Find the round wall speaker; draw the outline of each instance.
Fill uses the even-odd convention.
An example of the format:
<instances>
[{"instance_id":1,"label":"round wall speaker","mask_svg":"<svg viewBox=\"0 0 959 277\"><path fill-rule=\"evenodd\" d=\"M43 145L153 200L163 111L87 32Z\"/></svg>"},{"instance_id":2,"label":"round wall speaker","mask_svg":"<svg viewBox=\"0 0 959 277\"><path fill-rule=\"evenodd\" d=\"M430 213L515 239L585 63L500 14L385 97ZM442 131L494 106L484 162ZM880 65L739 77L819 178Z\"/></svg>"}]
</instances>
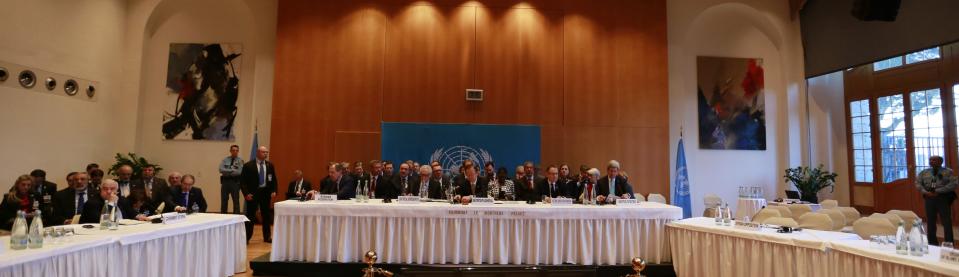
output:
<instances>
[{"instance_id":1,"label":"round wall speaker","mask_svg":"<svg viewBox=\"0 0 959 277\"><path fill-rule=\"evenodd\" d=\"M35 86L37 81L35 73L29 70L23 70L18 76L18 80L20 85L25 88L29 89L34 87Z\"/></svg>"},{"instance_id":2,"label":"round wall speaker","mask_svg":"<svg viewBox=\"0 0 959 277\"><path fill-rule=\"evenodd\" d=\"M76 81L72 79L70 79L65 82L64 87L64 91L67 95L71 96L75 96L78 92L78 85Z\"/></svg>"},{"instance_id":3,"label":"round wall speaker","mask_svg":"<svg viewBox=\"0 0 959 277\"><path fill-rule=\"evenodd\" d=\"M89 85L86 91L86 96L87 94L88 98L92 98L94 97L96 92L96 88L93 84Z\"/></svg>"},{"instance_id":4,"label":"round wall speaker","mask_svg":"<svg viewBox=\"0 0 959 277\"><path fill-rule=\"evenodd\" d=\"M47 77L49 78L46 78L44 83L46 88L50 91L54 90L56 87L57 83L56 79L52 77Z\"/></svg>"},{"instance_id":5,"label":"round wall speaker","mask_svg":"<svg viewBox=\"0 0 959 277\"><path fill-rule=\"evenodd\" d=\"M7 80L9 76L9 74L6 68L0 67L0 82L3 82Z\"/></svg>"}]
</instances>

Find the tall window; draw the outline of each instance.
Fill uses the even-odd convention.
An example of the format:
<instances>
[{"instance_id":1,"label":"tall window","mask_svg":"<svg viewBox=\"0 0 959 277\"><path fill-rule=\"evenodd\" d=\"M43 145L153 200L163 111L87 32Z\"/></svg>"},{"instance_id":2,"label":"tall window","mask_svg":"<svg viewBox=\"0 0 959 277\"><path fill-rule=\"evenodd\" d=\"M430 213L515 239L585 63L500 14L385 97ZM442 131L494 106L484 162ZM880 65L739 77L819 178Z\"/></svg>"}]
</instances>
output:
<instances>
[{"instance_id":1,"label":"tall window","mask_svg":"<svg viewBox=\"0 0 959 277\"><path fill-rule=\"evenodd\" d=\"M882 175L881 177L883 182L891 182L900 179L904 179L908 177L907 159L905 129L905 116L903 98L903 94L889 96L877 98L880 133L880 142Z\"/></svg>"},{"instance_id":2,"label":"tall window","mask_svg":"<svg viewBox=\"0 0 959 277\"><path fill-rule=\"evenodd\" d=\"M916 171L917 172L929 167L928 162L929 157L935 155L944 156L945 148L945 137L943 119L944 121L940 89L936 88L928 90L918 91L910 93L910 100L912 119L912 129Z\"/></svg>"},{"instance_id":3,"label":"tall window","mask_svg":"<svg viewBox=\"0 0 959 277\"><path fill-rule=\"evenodd\" d=\"M850 109L852 136L854 176L856 182L873 182L872 147L872 139L870 131L871 120L869 106L869 99L850 102Z\"/></svg>"},{"instance_id":4,"label":"tall window","mask_svg":"<svg viewBox=\"0 0 959 277\"><path fill-rule=\"evenodd\" d=\"M878 61L873 63L873 71L879 71L899 67L905 64L911 64L931 60L939 59L941 56L940 51L940 47L935 47L899 56L894 57L884 60Z\"/></svg>"}]
</instances>

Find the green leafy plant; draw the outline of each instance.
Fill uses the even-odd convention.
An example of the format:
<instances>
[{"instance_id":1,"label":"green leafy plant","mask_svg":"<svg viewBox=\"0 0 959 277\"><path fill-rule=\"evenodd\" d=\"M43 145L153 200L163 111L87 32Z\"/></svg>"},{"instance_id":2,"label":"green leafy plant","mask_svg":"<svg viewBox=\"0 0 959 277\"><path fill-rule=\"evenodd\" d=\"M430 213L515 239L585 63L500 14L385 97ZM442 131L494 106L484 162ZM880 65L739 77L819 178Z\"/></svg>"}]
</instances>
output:
<instances>
[{"instance_id":1,"label":"green leafy plant","mask_svg":"<svg viewBox=\"0 0 959 277\"><path fill-rule=\"evenodd\" d=\"M115 162L109 169L108 173L113 176L117 176L117 172L121 166L128 165L132 167L133 171L132 179L136 179L141 178L142 174L142 169L149 165L154 167L155 174L159 174L159 173L163 168L156 164L153 164L147 161L145 158L141 157L134 153L127 153L127 157L119 153L116 153L115 158Z\"/></svg>"},{"instance_id":2,"label":"green leafy plant","mask_svg":"<svg viewBox=\"0 0 959 277\"><path fill-rule=\"evenodd\" d=\"M814 168L802 166L793 168L789 168L785 170L784 178L787 183L791 182L801 194L802 200L811 202L818 203L817 193L824 188L829 187L834 191L834 185L837 174L823 169L823 165L821 164Z\"/></svg>"}]
</instances>

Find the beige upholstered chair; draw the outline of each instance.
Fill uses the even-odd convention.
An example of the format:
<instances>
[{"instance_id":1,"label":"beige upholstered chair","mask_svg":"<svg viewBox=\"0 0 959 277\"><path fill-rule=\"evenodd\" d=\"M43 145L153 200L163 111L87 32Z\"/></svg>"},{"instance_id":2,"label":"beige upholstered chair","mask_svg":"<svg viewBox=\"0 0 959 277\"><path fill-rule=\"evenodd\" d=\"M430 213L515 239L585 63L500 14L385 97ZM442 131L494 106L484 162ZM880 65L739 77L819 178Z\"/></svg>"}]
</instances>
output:
<instances>
[{"instance_id":1,"label":"beige upholstered chair","mask_svg":"<svg viewBox=\"0 0 959 277\"><path fill-rule=\"evenodd\" d=\"M718 196L714 194L710 193L704 197L704 204L706 208L715 208L720 206L722 202L722 199Z\"/></svg>"},{"instance_id":2,"label":"beige upholstered chair","mask_svg":"<svg viewBox=\"0 0 959 277\"><path fill-rule=\"evenodd\" d=\"M893 226L898 226L898 224L903 221L902 220L898 215L893 214L874 213L868 217L872 217L881 218L888 220Z\"/></svg>"},{"instance_id":3,"label":"beige upholstered chair","mask_svg":"<svg viewBox=\"0 0 959 277\"><path fill-rule=\"evenodd\" d=\"M897 226L890 223L887 219L879 217L866 217L856 220L853 224L853 231L863 239L870 239L870 236L875 235L895 235Z\"/></svg>"},{"instance_id":4,"label":"beige upholstered chair","mask_svg":"<svg viewBox=\"0 0 959 277\"><path fill-rule=\"evenodd\" d=\"M772 209L774 209L779 211L782 217L792 218L792 213L788 206L774 205L770 205L765 208Z\"/></svg>"},{"instance_id":5,"label":"beige upholstered chair","mask_svg":"<svg viewBox=\"0 0 959 277\"><path fill-rule=\"evenodd\" d=\"M792 214L792 218L798 221L800 217L806 213L807 213L811 212L811 208L807 205L799 204L794 204L786 206L790 209L790 210Z\"/></svg>"},{"instance_id":6,"label":"beige upholstered chair","mask_svg":"<svg viewBox=\"0 0 959 277\"><path fill-rule=\"evenodd\" d=\"M838 207L837 209L841 211L844 215L846 219L846 222L847 226L852 226L853 223L861 217L859 211L852 207Z\"/></svg>"},{"instance_id":7,"label":"beige upholstered chair","mask_svg":"<svg viewBox=\"0 0 959 277\"><path fill-rule=\"evenodd\" d=\"M838 201L831 199L827 200L824 200L820 202L821 208L824 209L830 209L838 207Z\"/></svg>"},{"instance_id":8,"label":"beige upholstered chair","mask_svg":"<svg viewBox=\"0 0 959 277\"><path fill-rule=\"evenodd\" d=\"M652 193L651 192L648 196L648 201L650 202L654 202L659 203L666 204L667 202L664 196L660 194Z\"/></svg>"},{"instance_id":9,"label":"beige upholstered chair","mask_svg":"<svg viewBox=\"0 0 959 277\"><path fill-rule=\"evenodd\" d=\"M833 230L836 231L842 230L842 228L846 226L846 221L845 217L843 213L837 209L833 208L834 209L821 209L815 213L820 213L825 214L829 216L833 222Z\"/></svg>"},{"instance_id":10,"label":"beige upholstered chair","mask_svg":"<svg viewBox=\"0 0 959 277\"><path fill-rule=\"evenodd\" d=\"M885 214L894 214L900 217L903 221L906 231L910 231L914 221L919 218L917 214L912 211L904 210L890 210Z\"/></svg>"},{"instance_id":11,"label":"beige upholstered chair","mask_svg":"<svg viewBox=\"0 0 959 277\"><path fill-rule=\"evenodd\" d=\"M643 196L643 195L639 193L635 193L634 195L637 200L637 201L644 202L648 200Z\"/></svg>"},{"instance_id":12,"label":"beige upholstered chair","mask_svg":"<svg viewBox=\"0 0 959 277\"><path fill-rule=\"evenodd\" d=\"M762 222L762 224L773 225L783 226L787 226L795 228L795 227L799 227L799 225L794 219L785 217L771 217Z\"/></svg>"},{"instance_id":13,"label":"beige upholstered chair","mask_svg":"<svg viewBox=\"0 0 959 277\"><path fill-rule=\"evenodd\" d=\"M781 217L781 215L778 210L766 208L765 208L761 210L756 214L755 214L751 220L751 222L761 223L765 220L772 217Z\"/></svg>"},{"instance_id":14,"label":"beige upholstered chair","mask_svg":"<svg viewBox=\"0 0 959 277\"><path fill-rule=\"evenodd\" d=\"M831 231L835 228L832 220L829 215L821 213L805 213L798 219L799 227L809 229L819 230L826 231Z\"/></svg>"}]
</instances>

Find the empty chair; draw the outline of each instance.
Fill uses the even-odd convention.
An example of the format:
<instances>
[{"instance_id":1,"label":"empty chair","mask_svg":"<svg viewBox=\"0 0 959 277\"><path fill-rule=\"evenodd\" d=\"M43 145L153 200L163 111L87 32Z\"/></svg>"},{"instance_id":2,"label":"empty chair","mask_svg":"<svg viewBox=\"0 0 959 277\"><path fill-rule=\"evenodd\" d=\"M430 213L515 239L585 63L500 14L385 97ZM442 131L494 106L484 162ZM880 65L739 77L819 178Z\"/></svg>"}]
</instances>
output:
<instances>
[{"instance_id":1,"label":"empty chair","mask_svg":"<svg viewBox=\"0 0 959 277\"><path fill-rule=\"evenodd\" d=\"M879 217L866 217L856 220L853 224L853 231L863 239L870 239L872 235L895 235L897 226L893 225L887 219Z\"/></svg>"},{"instance_id":2,"label":"empty chair","mask_svg":"<svg viewBox=\"0 0 959 277\"><path fill-rule=\"evenodd\" d=\"M772 217L781 217L781 215L778 210L766 208L764 208L754 215L751 221L752 222L761 223L765 220Z\"/></svg>"},{"instance_id":3,"label":"empty chair","mask_svg":"<svg viewBox=\"0 0 959 277\"><path fill-rule=\"evenodd\" d=\"M907 231L911 230L914 221L918 218L919 218L917 214L912 211L904 210L890 210L885 214L894 214L900 217L904 222L903 222Z\"/></svg>"},{"instance_id":4,"label":"empty chair","mask_svg":"<svg viewBox=\"0 0 959 277\"><path fill-rule=\"evenodd\" d=\"M722 199L718 196L714 194L710 193L704 197L704 204L706 208L715 208L720 206L722 202Z\"/></svg>"},{"instance_id":5,"label":"empty chair","mask_svg":"<svg viewBox=\"0 0 959 277\"><path fill-rule=\"evenodd\" d=\"M664 196L660 194L652 193L651 192L648 196L648 201L653 202L666 204L666 200Z\"/></svg>"},{"instance_id":6,"label":"empty chair","mask_svg":"<svg viewBox=\"0 0 959 277\"><path fill-rule=\"evenodd\" d=\"M781 215L781 217L793 218L791 210L786 206L774 205L770 205L765 208L778 210Z\"/></svg>"},{"instance_id":7,"label":"empty chair","mask_svg":"<svg viewBox=\"0 0 959 277\"><path fill-rule=\"evenodd\" d=\"M809 229L819 230L826 231L832 231L834 227L833 222L829 215L821 213L805 213L798 219L799 227Z\"/></svg>"},{"instance_id":8,"label":"empty chair","mask_svg":"<svg viewBox=\"0 0 959 277\"><path fill-rule=\"evenodd\" d=\"M838 201L831 199L827 200L825 200L820 202L820 204L822 209L829 209L838 207Z\"/></svg>"},{"instance_id":9,"label":"empty chair","mask_svg":"<svg viewBox=\"0 0 959 277\"><path fill-rule=\"evenodd\" d=\"M638 201L642 202L647 201L645 197L641 194L634 194L634 195L637 200Z\"/></svg>"},{"instance_id":10,"label":"empty chair","mask_svg":"<svg viewBox=\"0 0 959 277\"><path fill-rule=\"evenodd\" d=\"M781 217L771 217L762 222L762 224L772 225L785 226L791 227L795 228L800 226L799 225L795 220L791 218Z\"/></svg>"},{"instance_id":11,"label":"empty chair","mask_svg":"<svg viewBox=\"0 0 959 277\"><path fill-rule=\"evenodd\" d=\"M799 204L792 204L794 205L789 205L787 206L790 210L792 214L792 218L798 221L800 217L806 213L807 213L811 212L811 208L807 205Z\"/></svg>"},{"instance_id":12,"label":"empty chair","mask_svg":"<svg viewBox=\"0 0 959 277\"><path fill-rule=\"evenodd\" d=\"M859 211L852 207L837 207L837 209L841 211L844 215L846 219L846 222L847 226L852 226L853 223L861 217Z\"/></svg>"},{"instance_id":13,"label":"empty chair","mask_svg":"<svg viewBox=\"0 0 959 277\"><path fill-rule=\"evenodd\" d=\"M820 213L825 214L829 216L833 222L833 230L836 231L842 230L842 228L846 226L846 221L845 217L843 213L837 209L821 209L815 213Z\"/></svg>"},{"instance_id":14,"label":"empty chair","mask_svg":"<svg viewBox=\"0 0 959 277\"><path fill-rule=\"evenodd\" d=\"M877 213L874 213L868 217L881 218L885 219L888 221L894 226L898 226L898 224L903 221L902 220L898 215L892 214Z\"/></svg>"}]
</instances>

